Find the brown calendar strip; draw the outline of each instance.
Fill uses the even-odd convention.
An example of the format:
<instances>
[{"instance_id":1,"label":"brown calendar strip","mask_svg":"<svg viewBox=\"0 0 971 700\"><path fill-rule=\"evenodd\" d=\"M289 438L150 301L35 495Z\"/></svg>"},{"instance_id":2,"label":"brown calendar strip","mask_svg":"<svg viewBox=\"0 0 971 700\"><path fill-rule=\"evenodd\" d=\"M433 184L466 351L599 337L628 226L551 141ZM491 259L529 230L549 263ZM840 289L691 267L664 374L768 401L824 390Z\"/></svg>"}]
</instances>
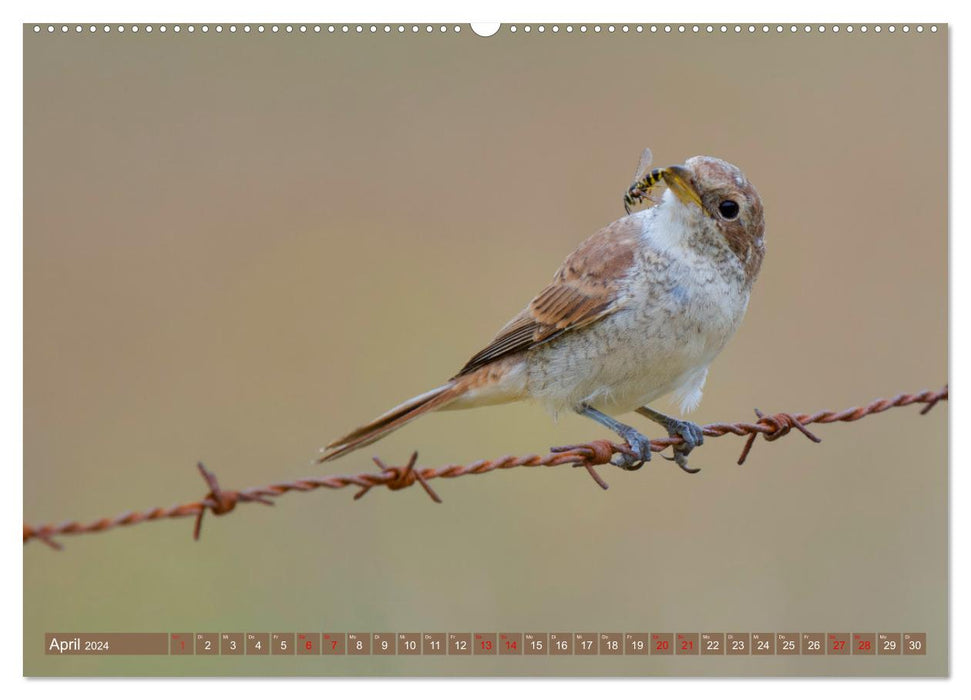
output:
<instances>
[{"instance_id":1,"label":"brown calendar strip","mask_svg":"<svg viewBox=\"0 0 971 700\"><path fill-rule=\"evenodd\" d=\"M488 632L246 632L178 633L45 633L45 653L49 655L296 656L740 656L925 656L927 644L926 633L858 632L803 633L786 632Z\"/></svg>"}]
</instances>

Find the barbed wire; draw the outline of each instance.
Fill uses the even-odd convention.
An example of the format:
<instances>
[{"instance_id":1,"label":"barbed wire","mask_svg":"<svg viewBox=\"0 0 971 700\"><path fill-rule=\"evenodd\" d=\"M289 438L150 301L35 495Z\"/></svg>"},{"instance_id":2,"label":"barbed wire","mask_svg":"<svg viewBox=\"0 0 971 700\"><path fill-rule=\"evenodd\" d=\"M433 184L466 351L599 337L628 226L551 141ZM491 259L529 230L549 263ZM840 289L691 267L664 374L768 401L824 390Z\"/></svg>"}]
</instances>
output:
<instances>
[{"instance_id":1,"label":"barbed wire","mask_svg":"<svg viewBox=\"0 0 971 700\"><path fill-rule=\"evenodd\" d=\"M300 479L241 490L227 490L220 487L215 475L199 462L197 467L210 490L203 499L170 507L128 512L87 523L74 521L37 526L23 525L23 544L36 539L56 549L63 548L54 538L64 535L93 534L119 527L172 518L195 517L194 538L199 539L203 516L208 511L216 515L224 515L233 511L238 503L274 504L273 500L288 493L313 491L322 488L335 490L351 486L360 487L353 499L358 500L379 485L395 492L418 483L433 501L440 503L441 499L428 482L440 478L452 478L520 467L553 467L567 464L584 468L602 489L609 488L594 467L608 465L615 454L633 454L628 446L604 440L596 440L591 442L554 448L546 455L508 456L461 465L453 464L437 468L420 468L416 466L418 453L414 451L405 466L389 466L377 457L373 458L379 472ZM730 434L747 437L737 464L743 464L760 434L769 442L779 439L795 429L815 443L822 441L805 426L838 422L851 422L895 408L923 403L922 415L928 413L939 401L948 401L948 385L939 390L899 395L889 399L878 399L868 404L839 411L821 411L810 414L777 413L769 416L756 409L757 422L717 423L702 426L705 437L719 437ZM684 441L679 437L652 439L651 450L657 452Z\"/></svg>"}]
</instances>

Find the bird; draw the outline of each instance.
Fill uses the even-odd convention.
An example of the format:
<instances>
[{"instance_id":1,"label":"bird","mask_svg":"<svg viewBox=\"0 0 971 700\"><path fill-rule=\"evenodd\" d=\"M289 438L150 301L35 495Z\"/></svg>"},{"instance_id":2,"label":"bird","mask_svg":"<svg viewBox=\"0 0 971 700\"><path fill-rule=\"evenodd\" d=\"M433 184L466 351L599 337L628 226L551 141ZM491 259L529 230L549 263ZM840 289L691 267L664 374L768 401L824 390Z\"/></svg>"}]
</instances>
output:
<instances>
[{"instance_id":1,"label":"bird","mask_svg":"<svg viewBox=\"0 0 971 700\"><path fill-rule=\"evenodd\" d=\"M757 191L738 167L714 156L694 156L679 164L647 172L652 155L647 149L624 201L627 214L588 237L566 258L549 283L446 383L412 398L326 445L316 462L324 463L373 443L427 413L529 400L537 402L555 416L568 411L593 419L625 440L628 448L614 455L611 463L626 470L638 469L651 458L651 439L615 416L636 411L683 441L674 445L671 460L688 473L698 472L687 464L687 455L705 439L700 425L662 413L648 405L669 394L685 415L698 406L711 363L735 333L744 317L765 253L763 204ZM630 206L648 198L653 206L630 214Z\"/></svg>"}]
</instances>

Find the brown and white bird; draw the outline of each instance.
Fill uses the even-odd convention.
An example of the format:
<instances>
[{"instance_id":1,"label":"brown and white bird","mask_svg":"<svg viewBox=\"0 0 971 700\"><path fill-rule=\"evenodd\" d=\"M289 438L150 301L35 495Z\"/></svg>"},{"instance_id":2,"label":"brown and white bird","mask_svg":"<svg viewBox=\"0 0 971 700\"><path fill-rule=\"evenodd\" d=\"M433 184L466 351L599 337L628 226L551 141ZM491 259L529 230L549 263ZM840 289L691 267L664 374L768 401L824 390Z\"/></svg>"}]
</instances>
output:
<instances>
[{"instance_id":1,"label":"brown and white bird","mask_svg":"<svg viewBox=\"0 0 971 700\"><path fill-rule=\"evenodd\" d=\"M685 414L699 404L710 364L736 331L746 311L751 289L764 257L764 212L758 193L736 166L714 157L696 156L681 165L656 170L635 180L624 200L629 204L646 196L647 189L667 185L655 206L618 219L586 240L566 259L550 283L447 383L409 400L328 445L319 462L328 461L376 441L427 412L534 399L554 414L568 410L594 419L622 437L637 456L615 455L615 465L634 470L651 458L650 439L612 416L635 411L662 425L669 435L685 440L675 450L674 460L687 471L686 455L704 439L699 425L656 412L647 405L670 393Z\"/></svg>"}]
</instances>

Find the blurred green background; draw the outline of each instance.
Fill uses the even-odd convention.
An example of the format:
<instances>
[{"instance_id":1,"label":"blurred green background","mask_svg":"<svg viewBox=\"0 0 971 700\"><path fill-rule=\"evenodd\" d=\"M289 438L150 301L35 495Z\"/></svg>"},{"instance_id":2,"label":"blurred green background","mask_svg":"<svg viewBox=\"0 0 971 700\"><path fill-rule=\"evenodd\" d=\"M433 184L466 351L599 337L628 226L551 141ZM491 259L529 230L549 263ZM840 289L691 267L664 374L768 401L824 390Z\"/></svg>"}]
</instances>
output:
<instances>
[{"instance_id":1,"label":"blurred green background","mask_svg":"<svg viewBox=\"0 0 971 700\"><path fill-rule=\"evenodd\" d=\"M369 449L320 468L309 463L319 445L451 375L545 284L563 258L584 238L623 213L621 199L644 145L661 166L706 153L737 163L760 190L766 209L768 254L742 329L713 366L696 422L748 420L754 406L768 412L839 409L905 391L938 388L947 381L947 34L790 34L510 33L480 39L464 26L459 34L235 34L25 33L25 521L35 524L97 517L200 498L205 491L194 464L202 459L228 488L243 488L307 475L370 472L372 453L399 464L417 447L423 466L545 451L549 446L611 436L593 422L569 415L554 423L538 406L518 405L428 416ZM435 506L418 488L351 501L352 490L296 495L207 520L198 543L187 519L62 540L60 554L36 542L24 548L24 672L28 675L247 674L566 675L941 675L947 671L947 404L924 417L908 407L850 425L819 426L819 446L796 434L771 445L758 441L745 467L735 466L742 438L713 439L692 457L695 477L658 458L636 474L601 468L608 492L571 468L520 470L434 483L445 503ZM42 653L44 631L268 632L309 631L712 631L927 632L927 657L312 658L50 657Z\"/></svg>"}]
</instances>

